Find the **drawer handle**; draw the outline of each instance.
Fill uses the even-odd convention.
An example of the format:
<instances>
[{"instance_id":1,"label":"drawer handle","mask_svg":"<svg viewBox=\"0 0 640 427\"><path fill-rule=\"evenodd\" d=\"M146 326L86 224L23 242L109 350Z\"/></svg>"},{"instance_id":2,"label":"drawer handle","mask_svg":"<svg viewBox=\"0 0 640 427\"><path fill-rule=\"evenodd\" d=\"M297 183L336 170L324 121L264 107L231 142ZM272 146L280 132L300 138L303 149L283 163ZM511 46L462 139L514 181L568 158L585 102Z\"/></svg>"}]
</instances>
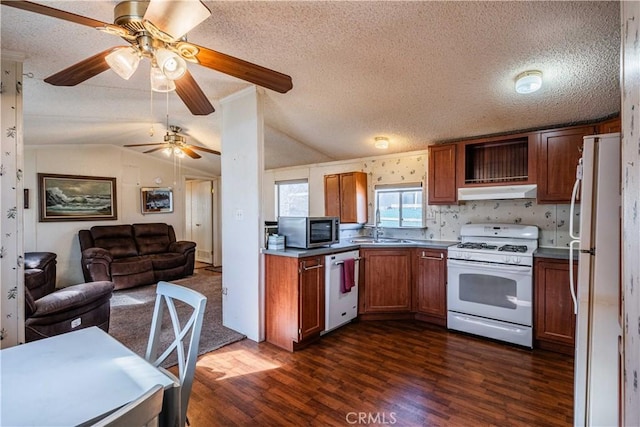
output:
<instances>
[{"instance_id":1,"label":"drawer handle","mask_svg":"<svg viewBox=\"0 0 640 427\"><path fill-rule=\"evenodd\" d=\"M322 268L324 264L320 263L314 266L310 267L306 267L306 264L303 262L302 268L304 272L305 271L312 270Z\"/></svg>"},{"instance_id":2,"label":"drawer handle","mask_svg":"<svg viewBox=\"0 0 640 427\"><path fill-rule=\"evenodd\" d=\"M424 259L440 261L443 261L444 259L444 255L442 252L439 257L427 256L423 255L425 254L424 250L421 255L421 258Z\"/></svg>"}]
</instances>

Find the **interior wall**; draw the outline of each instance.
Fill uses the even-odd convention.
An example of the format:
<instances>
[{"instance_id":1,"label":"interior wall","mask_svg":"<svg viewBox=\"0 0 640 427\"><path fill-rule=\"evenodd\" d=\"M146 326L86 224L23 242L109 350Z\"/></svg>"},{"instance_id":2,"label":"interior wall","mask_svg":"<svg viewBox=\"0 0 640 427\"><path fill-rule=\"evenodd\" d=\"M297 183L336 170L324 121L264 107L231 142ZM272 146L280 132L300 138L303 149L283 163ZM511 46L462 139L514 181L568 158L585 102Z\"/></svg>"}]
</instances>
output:
<instances>
[{"instance_id":1,"label":"interior wall","mask_svg":"<svg viewBox=\"0 0 640 427\"><path fill-rule=\"evenodd\" d=\"M640 361L640 294L639 290L640 280L640 220L639 216L640 184L640 138L638 126L640 119L640 3L623 1L621 5L622 53L621 73L622 95L622 196L623 221L622 226L622 270L623 304L622 320L623 332L623 390L624 414L620 424L627 426L640 426L640 391L639 387Z\"/></svg>"},{"instance_id":2,"label":"interior wall","mask_svg":"<svg viewBox=\"0 0 640 427\"><path fill-rule=\"evenodd\" d=\"M264 145L262 105L261 92L252 86L221 101L222 127L222 192L221 208L222 216L222 241L224 249L222 254L223 276L223 325L242 333L254 341L264 340L264 283L260 250L263 240L263 220L261 213Z\"/></svg>"},{"instance_id":3,"label":"interior wall","mask_svg":"<svg viewBox=\"0 0 640 427\"><path fill-rule=\"evenodd\" d=\"M24 342L24 279L23 246L23 148L22 83L22 55L3 53L1 65L0 115L1 131L0 137L2 157L0 161L0 251L0 348L6 348Z\"/></svg>"},{"instance_id":4,"label":"interior wall","mask_svg":"<svg viewBox=\"0 0 640 427\"><path fill-rule=\"evenodd\" d=\"M29 209L25 209L25 251L42 251L57 253L57 286L61 287L84 282L81 267L81 257L78 236L79 229L87 229L96 225L109 225L158 222L169 223L174 227L178 241L185 238L185 196L182 176L174 177L173 164L141 153L137 153L112 145L88 145L41 146L25 145L25 161L24 184L30 191ZM105 221L83 221L39 222L38 173L111 177L116 177L117 220ZM172 213L142 214L140 187L172 187L174 208ZM202 175L202 172L182 168L181 175L188 173Z\"/></svg>"}]
</instances>

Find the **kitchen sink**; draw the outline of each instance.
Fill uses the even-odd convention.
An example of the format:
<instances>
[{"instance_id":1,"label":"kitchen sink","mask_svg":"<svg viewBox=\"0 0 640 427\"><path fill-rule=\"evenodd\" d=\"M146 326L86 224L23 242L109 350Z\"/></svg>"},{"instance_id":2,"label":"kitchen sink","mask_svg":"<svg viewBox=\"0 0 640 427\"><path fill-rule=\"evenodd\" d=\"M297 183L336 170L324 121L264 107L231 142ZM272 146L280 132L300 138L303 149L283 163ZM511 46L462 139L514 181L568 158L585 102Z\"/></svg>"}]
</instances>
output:
<instances>
[{"instance_id":1,"label":"kitchen sink","mask_svg":"<svg viewBox=\"0 0 640 427\"><path fill-rule=\"evenodd\" d=\"M351 238L351 243L369 243L373 244L396 243L416 243L411 240L392 238L379 238L375 239L372 237L357 237L352 239Z\"/></svg>"}]
</instances>

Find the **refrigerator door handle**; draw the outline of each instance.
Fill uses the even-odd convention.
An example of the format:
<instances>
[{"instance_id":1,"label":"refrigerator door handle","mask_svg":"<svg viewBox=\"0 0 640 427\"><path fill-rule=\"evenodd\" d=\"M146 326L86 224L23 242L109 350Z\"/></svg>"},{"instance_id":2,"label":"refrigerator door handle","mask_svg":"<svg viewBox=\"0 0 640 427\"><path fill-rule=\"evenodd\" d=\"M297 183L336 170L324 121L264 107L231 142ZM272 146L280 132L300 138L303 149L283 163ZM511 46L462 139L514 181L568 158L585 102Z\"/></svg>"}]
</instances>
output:
<instances>
[{"instance_id":1,"label":"refrigerator door handle","mask_svg":"<svg viewBox=\"0 0 640 427\"><path fill-rule=\"evenodd\" d=\"M569 274L570 282L569 280L570 290L574 306L574 314L578 315L577 314L578 307L576 294L574 273L573 262L574 245L577 245L581 242L578 240L572 240L569 245Z\"/></svg>"},{"instance_id":2,"label":"refrigerator door handle","mask_svg":"<svg viewBox=\"0 0 640 427\"><path fill-rule=\"evenodd\" d=\"M578 190L580 183L580 179L576 179L574 184L571 198L570 209L569 230L570 238L574 240L579 239L574 230L575 208Z\"/></svg>"}]
</instances>

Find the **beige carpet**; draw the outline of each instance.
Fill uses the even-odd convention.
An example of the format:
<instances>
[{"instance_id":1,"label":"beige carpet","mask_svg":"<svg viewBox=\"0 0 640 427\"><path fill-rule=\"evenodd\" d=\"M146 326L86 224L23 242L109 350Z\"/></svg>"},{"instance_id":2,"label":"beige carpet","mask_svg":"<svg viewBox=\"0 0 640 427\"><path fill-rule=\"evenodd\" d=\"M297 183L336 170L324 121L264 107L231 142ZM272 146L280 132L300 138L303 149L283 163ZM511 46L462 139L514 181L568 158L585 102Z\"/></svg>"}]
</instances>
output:
<instances>
[{"instance_id":1,"label":"beige carpet","mask_svg":"<svg viewBox=\"0 0 640 427\"><path fill-rule=\"evenodd\" d=\"M111 301L111 312L109 332L116 339L138 354L144 357L148 340L155 301L155 284L131 289L115 291ZM171 282L199 291L207 297L207 302L202 329L198 354L200 355L245 338L245 336L222 325L222 304L221 283L222 275L201 269L197 269L193 276ZM165 325L169 326L167 309L165 309L165 320L163 326L162 342L169 344L173 339L173 333ZM192 309L184 304L175 303L180 319L185 319L189 317ZM177 359L171 356L163 366L167 367L177 364Z\"/></svg>"}]
</instances>

